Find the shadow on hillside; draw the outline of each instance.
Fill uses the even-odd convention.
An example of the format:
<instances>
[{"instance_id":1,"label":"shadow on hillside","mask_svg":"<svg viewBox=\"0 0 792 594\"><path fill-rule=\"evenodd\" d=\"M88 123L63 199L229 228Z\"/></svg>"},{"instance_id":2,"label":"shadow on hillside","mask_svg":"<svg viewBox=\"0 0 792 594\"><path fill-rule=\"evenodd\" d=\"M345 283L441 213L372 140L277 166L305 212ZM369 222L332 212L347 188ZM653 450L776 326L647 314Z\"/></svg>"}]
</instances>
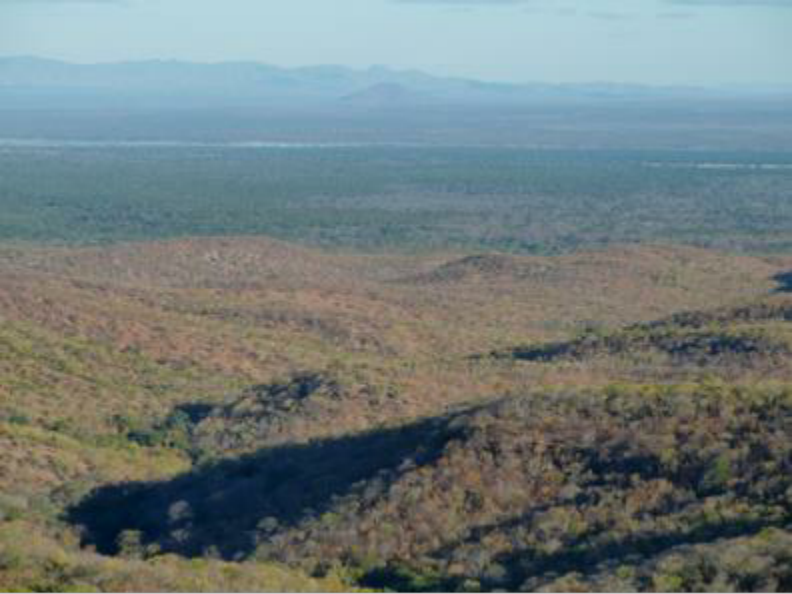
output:
<instances>
[{"instance_id":1,"label":"shadow on hillside","mask_svg":"<svg viewBox=\"0 0 792 594\"><path fill-rule=\"evenodd\" d=\"M569 355L571 350L570 346L571 342L557 342L534 346L517 347L506 351L499 352L496 356L502 358L508 358L519 361L547 363L554 361L565 356Z\"/></svg>"},{"instance_id":2,"label":"shadow on hillside","mask_svg":"<svg viewBox=\"0 0 792 594\"><path fill-rule=\"evenodd\" d=\"M780 285L776 288L776 292L787 293L792 293L792 271L789 272L777 274L772 279Z\"/></svg>"},{"instance_id":3,"label":"shadow on hillside","mask_svg":"<svg viewBox=\"0 0 792 594\"><path fill-rule=\"evenodd\" d=\"M226 559L240 559L253 552L258 538L265 538L279 529L295 525L304 519L320 515L329 508L335 498L345 495L359 482L380 476L387 481L386 471L394 470L407 460L422 464L433 462L451 436L443 420L432 419L403 427L296 445L274 447L237 458L214 461L168 481L120 484L99 488L66 513L67 521L82 528L84 546L92 545L103 554L119 554L120 537L124 531L137 531L141 546L156 545L160 550L198 557L210 550Z\"/></svg>"},{"instance_id":4,"label":"shadow on hillside","mask_svg":"<svg viewBox=\"0 0 792 594\"><path fill-rule=\"evenodd\" d=\"M543 344L524 346L520 346L490 351L483 354L479 353L468 356L468 360L472 362L478 362L494 360L499 361L515 361L545 363L551 363L570 354L572 341L567 342L555 342Z\"/></svg>"},{"instance_id":5,"label":"shadow on hillside","mask_svg":"<svg viewBox=\"0 0 792 594\"><path fill-rule=\"evenodd\" d=\"M209 416L216 407L217 406L205 403L188 403L175 407L174 411L182 414L186 416L192 424L197 424Z\"/></svg>"}]
</instances>

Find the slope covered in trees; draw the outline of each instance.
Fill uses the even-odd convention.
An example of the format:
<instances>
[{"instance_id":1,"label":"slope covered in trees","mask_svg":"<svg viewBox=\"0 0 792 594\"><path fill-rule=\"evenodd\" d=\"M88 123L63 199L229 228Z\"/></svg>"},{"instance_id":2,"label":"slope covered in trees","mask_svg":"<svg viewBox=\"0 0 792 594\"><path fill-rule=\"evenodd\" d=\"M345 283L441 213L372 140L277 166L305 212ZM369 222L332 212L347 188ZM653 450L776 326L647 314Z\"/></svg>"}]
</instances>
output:
<instances>
[{"instance_id":1,"label":"slope covered in trees","mask_svg":"<svg viewBox=\"0 0 792 594\"><path fill-rule=\"evenodd\" d=\"M341 565L371 586L525 588L593 580L645 588L694 578L668 560L690 546L702 557L723 555L724 539L733 539L760 562L731 576L718 570L694 577L708 586L718 583L737 588L752 581L780 586L792 578L782 543L788 542L792 508L792 393L787 387L735 388L716 383L662 388L627 386L595 391L526 394L391 430L381 430L305 444L269 447L252 454L209 463L172 481L104 488L72 510L73 520L85 524L87 541L112 554L130 533L159 550L197 556L213 550L230 559L256 558L283 561L317 572Z\"/></svg>"},{"instance_id":2,"label":"slope covered in trees","mask_svg":"<svg viewBox=\"0 0 792 594\"><path fill-rule=\"evenodd\" d=\"M787 296L779 296L746 305L713 311L682 313L657 322L637 324L620 330L606 331L595 329L586 330L578 337L570 341L519 347L492 354L497 358L540 363L565 362L601 363L616 362L640 372L669 375L686 371L719 369L721 373L743 374L750 371L787 378L788 364L792 351L792 302Z\"/></svg>"},{"instance_id":3,"label":"slope covered in trees","mask_svg":"<svg viewBox=\"0 0 792 594\"><path fill-rule=\"evenodd\" d=\"M265 150L189 149L0 149L0 317L0 590L302 590L350 588L489 590L781 590L789 588L792 337L787 156L775 154L679 154L495 151L480 149Z\"/></svg>"}]
</instances>

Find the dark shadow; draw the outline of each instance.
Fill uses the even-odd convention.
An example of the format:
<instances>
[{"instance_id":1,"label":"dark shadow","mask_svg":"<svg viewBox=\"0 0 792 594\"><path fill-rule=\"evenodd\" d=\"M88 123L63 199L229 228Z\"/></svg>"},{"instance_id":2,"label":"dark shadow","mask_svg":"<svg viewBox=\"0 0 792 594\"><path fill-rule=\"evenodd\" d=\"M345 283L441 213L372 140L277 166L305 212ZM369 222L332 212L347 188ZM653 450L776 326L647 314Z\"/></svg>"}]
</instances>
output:
<instances>
[{"instance_id":1,"label":"dark shadow","mask_svg":"<svg viewBox=\"0 0 792 594\"><path fill-rule=\"evenodd\" d=\"M561 342L530 346L521 346L500 350L492 351L486 354L475 354L468 357L468 361L477 362L489 360L536 362L547 363L555 361L559 359L571 356L573 342Z\"/></svg>"},{"instance_id":2,"label":"dark shadow","mask_svg":"<svg viewBox=\"0 0 792 594\"><path fill-rule=\"evenodd\" d=\"M67 511L66 520L82 528L84 545L93 545L103 554L118 554L119 534L127 530L139 531L142 546L157 545L160 550L190 556L203 555L209 548L227 559L239 559L253 552L259 535L295 525L304 519L320 515L332 505L333 499L351 491L357 483L377 478L388 482L394 470L409 459L420 465L433 461L453 434L447 427L448 417L420 422L403 427L297 445L273 447L250 455L207 463L186 474L167 481L123 484L99 488L77 505Z\"/></svg>"},{"instance_id":3,"label":"dark shadow","mask_svg":"<svg viewBox=\"0 0 792 594\"><path fill-rule=\"evenodd\" d=\"M792 293L792 271L784 273L777 274L772 279L779 284L775 291L781 293Z\"/></svg>"},{"instance_id":4,"label":"dark shadow","mask_svg":"<svg viewBox=\"0 0 792 594\"><path fill-rule=\"evenodd\" d=\"M394 562L387 565L373 569L361 577L358 583L360 587L369 590L389 592L452 592L459 591L460 580L459 579L420 570L405 564Z\"/></svg>"},{"instance_id":5,"label":"dark shadow","mask_svg":"<svg viewBox=\"0 0 792 594\"><path fill-rule=\"evenodd\" d=\"M551 362L571 355L572 342L563 342L561 343L551 343L544 345L525 347L519 347L509 350L504 355L516 360L534 362Z\"/></svg>"},{"instance_id":6,"label":"dark shadow","mask_svg":"<svg viewBox=\"0 0 792 594\"><path fill-rule=\"evenodd\" d=\"M174 410L183 414L187 417L192 424L198 424L211 414L215 410L216 406L211 404L203 403L189 403L177 406Z\"/></svg>"}]
</instances>

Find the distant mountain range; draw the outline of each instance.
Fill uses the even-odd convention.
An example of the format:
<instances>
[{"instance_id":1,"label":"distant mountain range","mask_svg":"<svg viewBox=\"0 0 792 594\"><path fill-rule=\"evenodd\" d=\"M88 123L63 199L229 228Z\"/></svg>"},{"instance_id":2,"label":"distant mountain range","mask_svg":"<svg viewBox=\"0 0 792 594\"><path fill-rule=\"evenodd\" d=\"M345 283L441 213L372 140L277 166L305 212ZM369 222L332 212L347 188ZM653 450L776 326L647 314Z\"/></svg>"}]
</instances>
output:
<instances>
[{"instance_id":1,"label":"distant mountain range","mask_svg":"<svg viewBox=\"0 0 792 594\"><path fill-rule=\"evenodd\" d=\"M286 68L251 62L199 63L175 61L148 61L96 64L75 64L33 57L0 57L0 107L70 107L127 106L131 100L137 106L240 106L249 107L284 106L351 106L372 108L440 104L481 105L486 104L523 104L527 102L697 98L729 94L750 95L745 89L728 91L688 87L657 87L623 84L507 84L434 76L415 70L397 70L380 66L359 70L338 66L322 66Z\"/></svg>"}]
</instances>

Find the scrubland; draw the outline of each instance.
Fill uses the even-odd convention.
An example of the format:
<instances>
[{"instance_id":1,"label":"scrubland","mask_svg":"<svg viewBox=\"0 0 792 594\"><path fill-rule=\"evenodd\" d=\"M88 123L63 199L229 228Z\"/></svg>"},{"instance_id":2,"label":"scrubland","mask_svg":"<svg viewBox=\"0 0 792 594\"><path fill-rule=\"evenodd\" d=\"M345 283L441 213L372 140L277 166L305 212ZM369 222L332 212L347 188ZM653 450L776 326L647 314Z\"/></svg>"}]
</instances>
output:
<instances>
[{"instance_id":1,"label":"scrubland","mask_svg":"<svg viewBox=\"0 0 792 594\"><path fill-rule=\"evenodd\" d=\"M20 190L31 177L10 155L0 156L3 214L0 250L0 588L11 590L254 591L367 589L428 590L789 590L792 586L792 317L789 173L779 170L702 171L672 168L642 179L634 170L636 155L610 160L504 154L486 161L439 151L405 178L412 156L384 151L365 161L344 150L339 157L273 155L273 163L208 162L188 192L180 180L197 171L193 153L168 164L162 155L37 155L46 171L60 170L61 187L44 177ZM354 192L351 180L375 159L377 164ZM214 200L222 180L231 195L228 203ZM301 174L319 171L314 181L295 184ZM616 220L612 235L603 226L608 215ZM508 212L534 216L509 223Z\"/></svg>"}]
</instances>

